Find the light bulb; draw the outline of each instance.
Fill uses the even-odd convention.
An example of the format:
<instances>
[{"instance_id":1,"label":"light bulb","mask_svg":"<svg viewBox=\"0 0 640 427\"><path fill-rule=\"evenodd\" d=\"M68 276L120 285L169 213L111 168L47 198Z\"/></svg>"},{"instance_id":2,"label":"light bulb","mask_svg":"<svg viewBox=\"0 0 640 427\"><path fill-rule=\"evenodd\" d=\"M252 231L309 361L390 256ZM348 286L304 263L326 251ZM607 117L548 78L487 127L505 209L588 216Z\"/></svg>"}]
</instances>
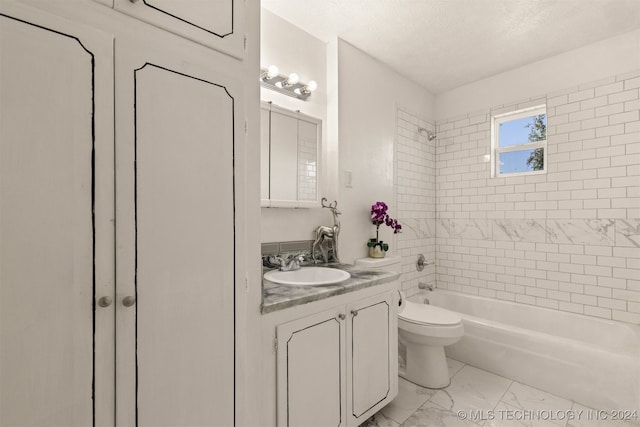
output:
<instances>
[{"instance_id":1,"label":"light bulb","mask_svg":"<svg viewBox=\"0 0 640 427\"><path fill-rule=\"evenodd\" d=\"M279 69L276 65L272 65L268 67L267 74L267 78L270 79L271 79L279 75Z\"/></svg>"},{"instance_id":2,"label":"light bulb","mask_svg":"<svg viewBox=\"0 0 640 427\"><path fill-rule=\"evenodd\" d=\"M307 90L305 91L311 92L315 91L317 88L317 82L313 80L309 81L305 88Z\"/></svg>"},{"instance_id":3,"label":"light bulb","mask_svg":"<svg viewBox=\"0 0 640 427\"><path fill-rule=\"evenodd\" d=\"M294 73L290 73L288 77L287 82L288 85L293 85L299 82L299 78L298 74Z\"/></svg>"}]
</instances>

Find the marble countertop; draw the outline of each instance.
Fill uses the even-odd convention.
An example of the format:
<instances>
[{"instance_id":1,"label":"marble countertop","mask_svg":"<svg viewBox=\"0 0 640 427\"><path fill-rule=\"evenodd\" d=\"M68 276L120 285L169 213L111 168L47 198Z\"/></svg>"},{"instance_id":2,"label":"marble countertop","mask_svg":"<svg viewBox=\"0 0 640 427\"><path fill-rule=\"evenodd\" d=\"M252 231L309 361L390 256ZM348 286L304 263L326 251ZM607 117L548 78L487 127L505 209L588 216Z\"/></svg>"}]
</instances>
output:
<instances>
[{"instance_id":1,"label":"marble countertop","mask_svg":"<svg viewBox=\"0 0 640 427\"><path fill-rule=\"evenodd\" d=\"M313 286L300 286L284 285L271 282L263 278L263 298L261 311L264 314L303 304L331 297L390 282L399 278L401 274L388 271L375 271L362 269L349 264L325 264L320 266L332 268L337 268L349 272L351 277L345 281L337 284Z\"/></svg>"}]
</instances>

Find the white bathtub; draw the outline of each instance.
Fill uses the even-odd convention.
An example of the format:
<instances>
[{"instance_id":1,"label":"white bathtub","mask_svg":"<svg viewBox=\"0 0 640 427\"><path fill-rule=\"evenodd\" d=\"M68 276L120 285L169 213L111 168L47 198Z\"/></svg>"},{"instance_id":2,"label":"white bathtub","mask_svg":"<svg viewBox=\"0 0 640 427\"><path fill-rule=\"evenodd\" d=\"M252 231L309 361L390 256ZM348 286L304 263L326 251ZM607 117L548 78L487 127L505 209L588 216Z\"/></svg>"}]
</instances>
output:
<instances>
[{"instance_id":1,"label":"white bathtub","mask_svg":"<svg viewBox=\"0 0 640 427\"><path fill-rule=\"evenodd\" d=\"M432 292L421 293L411 298L414 302L422 302L427 297L433 305L459 312L464 322L465 336L456 344L445 348L447 355L457 360L580 403L595 409L640 410L640 326L521 304L436 289Z\"/></svg>"}]
</instances>

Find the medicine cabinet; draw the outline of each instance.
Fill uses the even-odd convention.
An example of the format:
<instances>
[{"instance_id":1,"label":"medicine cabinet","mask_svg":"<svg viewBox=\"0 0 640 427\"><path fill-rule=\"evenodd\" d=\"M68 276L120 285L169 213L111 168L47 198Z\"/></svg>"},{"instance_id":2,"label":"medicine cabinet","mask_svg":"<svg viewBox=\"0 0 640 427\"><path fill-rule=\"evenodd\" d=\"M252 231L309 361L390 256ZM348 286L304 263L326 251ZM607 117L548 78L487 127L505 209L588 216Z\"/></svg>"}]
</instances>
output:
<instances>
[{"instance_id":1,"label":"medicine cabinet","mask_svg":"<svg viewBox=\"0 0 640 427\"><path fill-rule=\"evenodd\" d=\"M298 111L291 111L268 102L262 102L261 107L261 207L306 208L319 206L319 188L321 145L321 120L304 114Z\"/></svg>"}]
</instances>

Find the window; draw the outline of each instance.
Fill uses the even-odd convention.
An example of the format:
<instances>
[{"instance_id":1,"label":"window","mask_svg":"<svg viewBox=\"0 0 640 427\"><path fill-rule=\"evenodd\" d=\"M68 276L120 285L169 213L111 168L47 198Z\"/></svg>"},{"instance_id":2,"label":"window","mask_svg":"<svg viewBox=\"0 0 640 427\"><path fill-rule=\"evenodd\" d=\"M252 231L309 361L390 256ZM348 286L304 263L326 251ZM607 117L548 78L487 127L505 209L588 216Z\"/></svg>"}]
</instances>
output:
<instances>
[{"instance_id":1,"label":"window","mask_svg":"<svg viewBox=\"0 0 640 427\"><path fill-rule=\"evenodd\" d=\"M547 160L546 151L547 144L546 137L546 126L547 122L546 107L544 105L493 116L491 132L492 137L491 168L492 177L520 174L534 174L545 173Z\"/></svg>"}]
</instances>

